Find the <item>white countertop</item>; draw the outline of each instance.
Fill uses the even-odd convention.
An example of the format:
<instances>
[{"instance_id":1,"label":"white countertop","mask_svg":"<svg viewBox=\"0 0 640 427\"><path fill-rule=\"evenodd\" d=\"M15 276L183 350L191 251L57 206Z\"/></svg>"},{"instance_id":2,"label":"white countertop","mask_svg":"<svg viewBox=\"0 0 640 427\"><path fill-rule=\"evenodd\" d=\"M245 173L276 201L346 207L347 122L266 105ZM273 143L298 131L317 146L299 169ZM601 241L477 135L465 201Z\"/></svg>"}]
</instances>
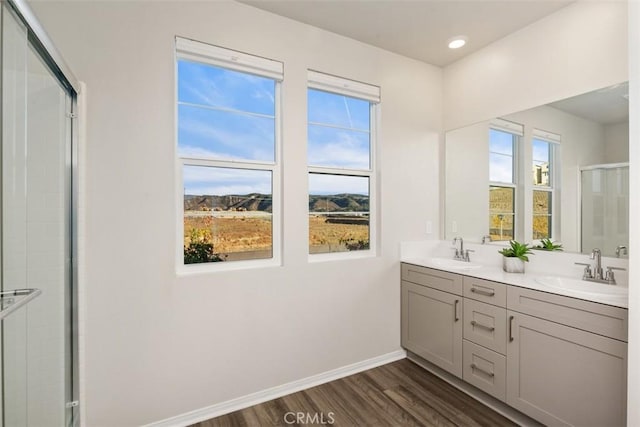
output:
<instances>
[{"instance_id":1,"label":"white countertop","mask_svg":"<svg viewBox=\"0 0 640 427\"><path fill-rule=\"evenodd\" d=\"M483 265L473 268L449 268L438 261L439 257L421 256L411 255L401 255L401 262L408 263L458 274L507 284L584 300L628 309L628 288L624 286L603 284L584 281L585 287L593 284L594 293L545 285L539 282L551 277L576 281L581 279L576 277L553 274L527 273L505 273L502 268L494 265Z\"/></svg>"}]
</instances>

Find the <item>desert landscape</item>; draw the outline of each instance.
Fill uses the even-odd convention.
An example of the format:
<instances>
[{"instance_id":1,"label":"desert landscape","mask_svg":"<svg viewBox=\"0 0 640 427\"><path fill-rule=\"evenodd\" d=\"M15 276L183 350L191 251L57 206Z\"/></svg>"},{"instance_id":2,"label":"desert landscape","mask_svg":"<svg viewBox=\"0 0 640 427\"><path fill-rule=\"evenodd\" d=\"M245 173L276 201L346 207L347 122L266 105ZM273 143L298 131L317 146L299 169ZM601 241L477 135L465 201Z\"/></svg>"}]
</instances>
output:
<instances>
[{"instance_id":1,"label":"desert landscape","mask_svg":"<svg viewBox=\"0 0 640 427\"><path fill-rule=\"evenodd\" d=\"M504 240L509 240L513 239L513 230L514 226L513 221L513 188L490 187L490 229L489 233L493 241ZM550 213L549 205L548 192L544 191L533 191L533 239L539 239L549 237L549 225L550 217L545 214Z\"/></svg>"},{"instance_id":2,"label":"desert landscape","mask_svg":"<svg viewBox=\"0 0 640 427\"><path fill-rule=\"evenodd\" d=\"M214 259L195 261L200 262L268 258L272 256L272 201L270 195L256 194L247 195L205 196L186 195L184 199L184 237L185 260L190 249L206 246L211 255L219 255ZM337 252L364 249L369 248L369 234L368 197L362 195L339 194L317 196L312 194L309 198L309 253Z\"/></svg>"}]
</instances>

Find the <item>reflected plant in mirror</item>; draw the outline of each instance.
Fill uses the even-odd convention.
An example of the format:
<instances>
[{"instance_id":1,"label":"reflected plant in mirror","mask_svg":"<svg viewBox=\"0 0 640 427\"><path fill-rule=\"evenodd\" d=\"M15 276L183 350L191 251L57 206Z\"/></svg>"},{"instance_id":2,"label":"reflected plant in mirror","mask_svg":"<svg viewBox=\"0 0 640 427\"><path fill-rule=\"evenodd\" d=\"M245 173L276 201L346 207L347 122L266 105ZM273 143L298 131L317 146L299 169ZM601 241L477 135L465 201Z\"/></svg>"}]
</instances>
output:
<instances>
[{"instance_id":1,"label":"reflected plant in mirror","mask_svg":"<svg viewBox=\"0 0 640 427\"><path fill-rule=\"evenodd\" d=\"M540 244L536 245L533 249L543 250L548 251L563 251L562 244L556 243L554 243L551 239L545 238L544 238L540 240Z\"/></svg>"},{"instance_id":2,"label":"reflected plant in mirror","mask_svg":"<svg viewBox=\"0 0 640 427\"><path fill-rule=\"evenodd\" d=\"M572 252L589 253L593 247L601 247L604 255L615 256L617 247L628 247L628 182L629 142L628 86L627 82L467 126L446 132L445 176L446 186L445 215L445 239L460 236L471 243L489 235L492 241L531 241L536 249Z\"/></svg>"}]
</instances>

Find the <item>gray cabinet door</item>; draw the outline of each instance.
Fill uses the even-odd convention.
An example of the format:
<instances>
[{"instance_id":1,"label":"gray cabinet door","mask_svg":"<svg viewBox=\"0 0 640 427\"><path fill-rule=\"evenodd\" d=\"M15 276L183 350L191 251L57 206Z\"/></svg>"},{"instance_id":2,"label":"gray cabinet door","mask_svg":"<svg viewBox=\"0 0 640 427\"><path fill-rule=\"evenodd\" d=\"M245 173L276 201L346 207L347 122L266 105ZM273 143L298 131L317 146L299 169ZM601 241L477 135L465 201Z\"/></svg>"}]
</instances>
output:
<instances>
[{"instance_id":1,"label":"gray cabinet door","mask_svg":"<svg viewBox=\"0 0 640 427\"><path fill-rule=\"evenodd\" d=\"M508 324L507 341L507 403L518 410L547 425L602 426L623 426L626 422L626 403L627 345L623 342L516 312L509 311L507 319Z\"/></svg>"},{"instance_id":2,"label":"gray cabinet door","mask_svg":"<svg viewBox=\"0 0 640 427\"><path fill-rule=\"evenodd\" d=\"M460 378L462 377L462 297L404 281L402 281L402 344L405 348L441 368Z\"/></svg>"}]
</instances>

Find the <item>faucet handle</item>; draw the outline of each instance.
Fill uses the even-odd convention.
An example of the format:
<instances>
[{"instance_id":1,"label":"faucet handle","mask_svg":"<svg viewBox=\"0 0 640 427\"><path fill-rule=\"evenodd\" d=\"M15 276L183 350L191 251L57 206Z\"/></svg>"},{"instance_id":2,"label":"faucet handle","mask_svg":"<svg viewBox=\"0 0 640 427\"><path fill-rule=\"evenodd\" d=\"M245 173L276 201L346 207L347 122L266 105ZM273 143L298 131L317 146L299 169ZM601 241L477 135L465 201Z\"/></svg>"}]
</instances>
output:
<instances>
[{"instance_id":1,"label":"faucet handle","mask_svg":"<svg viewBox=\"0 0 640 427\"><path fill-rule=\"evenodd\" d=\"M475 251L476 250L467 249L465 250L464 259L465 261L470 262L470 258L469 253L474 253Z\"/></svg>"},{"instance_id":2,"label":"faucet handle","mask_svg":"<svg viewBox=\"0 0 640 427\"><path fill-rule=\"evenodd\" d=\"M583 279L592 278L593 276L591 269L591 264L587 263L584 263L576 262L573 264L585 266L583 274Z\"/></svg>"},{"instance_id":3,"label":"faucet handle","mask_svg":"<svg viewBox=\"0 0 640 427\"><path fill-rule=\"evenodd\" d=\"M606 272L605 279L608 283L612 285L616 284L614 272L613 270L627 271L626 270L625 268L608 266L607 268L606 266Z\"/></svg>"}]
</instances>

